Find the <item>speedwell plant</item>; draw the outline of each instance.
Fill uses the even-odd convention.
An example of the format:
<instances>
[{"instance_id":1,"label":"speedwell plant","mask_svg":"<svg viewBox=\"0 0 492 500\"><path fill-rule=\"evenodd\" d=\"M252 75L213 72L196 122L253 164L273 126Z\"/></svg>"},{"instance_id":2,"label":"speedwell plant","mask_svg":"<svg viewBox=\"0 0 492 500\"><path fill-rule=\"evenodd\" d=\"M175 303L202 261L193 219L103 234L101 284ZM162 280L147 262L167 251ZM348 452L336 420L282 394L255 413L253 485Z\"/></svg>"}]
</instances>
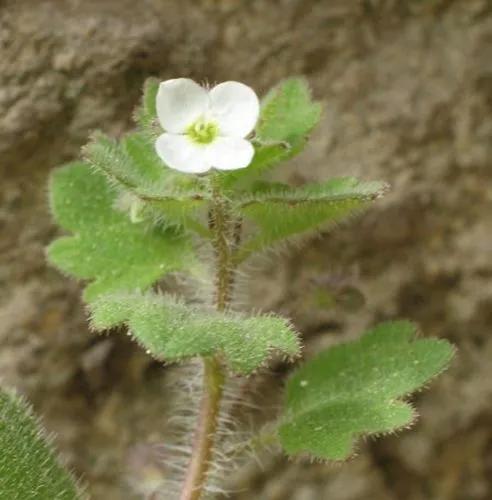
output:
<instances>
[{"instance_id":1,"label":"speedwell plant","mask_svg":"<svg viewBox=\"0 0 492 500\"><path fill-rule=\"evenodd\" d=\"M60 167L51 175L50 196L53 217L66 234L48 246L48 259L63 272L85 281L84 296L93 330L102 331L124 325L131 336L153 357L165 363L200 363L201 395L197 399L196 421L179 450L190 448L178 489L165 480L152 498L195 500L213 497L212 471L228 457L223 438L219 439L222 422L229 422L224 395L228 386L241 392L241 381L258 373L275 355L292 362L301 355L301 339L289 320L270 313L256 314L236 310L234 296L239 268L254 255L288 241L330 227L366 209L388 189L384 182L364 182L352 177L334 178L297 187L269 180L269 176L278 166L301 152L320 117L320 105L313 100L304 79L286 79L260 102L253 89L239 82L226 82L209 89L183 77L159 83L152 79L146 83L142 103L135 115L137 128L117 141L98 132L83 150L83 160ZM388 433L410 425L417 415L406 398L443 370L449 363L454 350L446 341L417 337L414 325L406 320L379 324L355 341L334 346L299 364L286 383L282 411L264 428L248 438L251 446L275 442L290 456L307 456L321 460L342 461L353 454L356 440L362 436ZM47 468L44 474L25 474L37 457L19 451L17 444L33 441L42 449L41 440L35 432L22 434L22 426L12 426L19 435L5 444L0 432L0 469L11 467L15 483L0 479L1 498L73 499L83 494L57 463L50 448L39 452ZM3 395L1 422L9 422L21 414L33 430L36 424L14 395ZM181 292L169 286L171 276L180 276ZM21 489L40 492L38 496L15 495ZM213 293L203 293L204 281Z\"/></svg>"}]
</instances>

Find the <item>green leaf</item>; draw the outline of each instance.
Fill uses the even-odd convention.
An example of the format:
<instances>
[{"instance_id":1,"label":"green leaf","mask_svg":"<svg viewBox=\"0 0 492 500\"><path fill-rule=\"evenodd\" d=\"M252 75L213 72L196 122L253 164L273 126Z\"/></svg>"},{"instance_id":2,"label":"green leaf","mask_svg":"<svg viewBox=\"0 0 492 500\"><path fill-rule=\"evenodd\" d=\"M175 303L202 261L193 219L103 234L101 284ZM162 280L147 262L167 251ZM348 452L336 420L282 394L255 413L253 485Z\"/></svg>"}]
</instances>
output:
<instances>
[{"instance_id":1,"label":"green leaf","mask_svg":"<svg viewBox=\"0 0 492 500\"><path fill-rule=\"evenodd\" d=\"M226 190L233 188L237 190L248 189L252 182L257 180L272 167L288 159L295 154L296 150L286 143L279 143L265 144L253 141L253 145L255 150L255 154L250 165L243 169L235 170L228 172L217 172L222 187Z\"/></svg>"},{"instance_id":2,"label":"green leaf","mask_svg":"<svg viewBox=\"0 0 492 500\"><path fill-rule=\"evenodd\" d=\"M94 169L104 174L112 185L131 194L134 199L138 199L141 211L161 221L166 225L182 225L198 231L204 235L206 231L198 222L196 218L205 207L210 196L205 183L200 177L185 175L175 171L165 166L155 152L153 142L144 134L136 132L122 138L120 143L100 133L94 134L91 141L83 149L85 158Z\"/></svg>"},{"instance_id":3,"label":"green leaf","mask_svg":"<svg viewBox=\"0 0 492 500\"><path fill-rule=\"evenodd\" d=\"M58 459L49 442L44 435L30 408L25 401L9 391L0 390L0 498L7 500L73 500L81 497L72 477L60 464Z\"/></svg>"},{"instance_id":4,"label":"green leaf","mask_svg":"<svg viewBox=\"0 0 492 500\"><path fill-rule=\"evenodd\" d=\"M251 164L247 168L221 174L221 180L224 188L246 188L251 181L256 180L276 165L293 157L303 150L308 136L319 120L321 115L321 108L320 104L312 100L309 86L306 80L301 78L292 78L285 81L271 90L263 100L254 142L255 154Z\"/></svg>"},{"instance_id":5,"label":"green leaf","mask_svg":"<svg viewBox=\"0 0 492 500\"><path fill-rule=\"evenodd\" d=\"M158 156L155 150L153 141L140 132L135 132L124 136L121 140L122 156L128 158L131 164L133 172L135 172L135 187L148 187L157 186L162 191L172 183L171 175L172 171L164 165L162 161Z\"/></svg>"},{"instance_id":6,"label":"green leaf","mask_svg":"<svg viewBox=\"0 0 492 500\"><path fill-rule=\"evenodd\" d=\"M356 341L336 346L326 350L297 370L288 383L284 416L279 432L281 443L288 454L307 453L317 458L339 460L347 458L353 451L353 442L358 436L386 433L411 424L416 416L411 406L402 399L422 386L445 369L453 356L454 347L445 340L415 339L415 327L411 322L398 321L381 324Z\"/></svg>"},{"instance_id":7,"label":"green leaf","mask_svg":"<svg viewBox=\"0 0 492 500\"><path fill-rule=\"evenodd\" d=\"M268 93L263 102L259 124L256 130L258 138L263 141L284 142L294 145L307 136L318 122L321 116L321 108L320 104L312 101L311 94L307 80L300 78L291 78L283 82Z\"/></svg>"},{"instance_id":8,"label":"green leaf","mask_svg":"<svg viewBox=\"0 0 492 500\"><path fill-rule=\"evenodd\" d=\"M141 135L133 134L123 139L121 145L115 140L101 133L95 133L88 144L83 149L83 154L88 163L96 170L104 173L112 184L132 190L141 186L146 186L154 182L161 181L165 173L165 169L149 153L151 149L146 138Z\"/></svg>"},{"instance_id":9,"label":"green leaf","mask_svg":"<svg viewBox=\"0 0 492 500\"><path fill-rule=\"evenodd\" d=\"M203 188L204 183L200 178L183 174L166 167L156 153L153 142L142 133L136 132L124 136L119 142L99 132L93 135L90 142L83 149L85 159L96 170L104 173L112 184L129 190L135 194L142 194L144 199L164 200L174 196L178 197L188 194L195 195L199 189Z\"/></svg>"},{"instance_id":10,"label":"green leaf","mask_svg":"<svg viewBox=\"0 0 492 500\"><path fill-rule=\"evenodd\" d=\"M62 228L74 234L54 241L48 248L48 259L61 270L79 278L93 281L85 290L84 297L89 302L102 293L124 290L146 289L168 272L192 269L196 263L190 241L178 230L167 230L144 223L132 223L127 215L117 209L117 196L103 175L93 171L85 163L72 163L54 172L51 179L50 193L52 210L55 218Z\"/></svg>"},{"instance_id":11,"label":"green leaf","mask_svg":"<svg viewBox=\"0 0 492 500\"><path fill-rule=\"evenodd\" d=\"M155 137L158 135L159 131L157 124L156 98L159 88L159 80L155 78L148 78L144 83L142 100L140 106L135 110L134 117L135 121L141 130L149 135L149 137Z\"/></svg>"},{"instance_id":12,"label":"green leaf","mask_svg":"<svg viewBox=\"0 0 492 500\"><path fill-rule=\"evenodd\" d=\"M286 356L292 357L298 355L299 347L297 336L286 320L270 315L246 317L237 313L221 313L183 304L170 296L150 294L118 294L102 296L91 305L93 327L98 330L110 328L123 323L127 324L132 335L148 352L157 358L172 362L191 357L222 354L232 370L241 374L249 374L265 362L271 351L278 351Z\"/></svg>"},{"instance_id":13,"label":"green leaf","mask_svg":"<svg viewBox=\"0 0 492 500\"><path fill-rule=\"evenodd\" d=\"M386 188L386 184L379 182L361 182L354 178L336 178L320 184L309 185L298 188L275 184L271 184L269 189L267 184L252 194L249 199L243 200L237 209L245 219L253 221L258 229L258 233L245 242L240 252L239 260L246 258L249 254L285 239L327 224L333 224L339 222L348 216L356 214L366 207L369 202L381 196Z\"/></svg>"}]
</instances>

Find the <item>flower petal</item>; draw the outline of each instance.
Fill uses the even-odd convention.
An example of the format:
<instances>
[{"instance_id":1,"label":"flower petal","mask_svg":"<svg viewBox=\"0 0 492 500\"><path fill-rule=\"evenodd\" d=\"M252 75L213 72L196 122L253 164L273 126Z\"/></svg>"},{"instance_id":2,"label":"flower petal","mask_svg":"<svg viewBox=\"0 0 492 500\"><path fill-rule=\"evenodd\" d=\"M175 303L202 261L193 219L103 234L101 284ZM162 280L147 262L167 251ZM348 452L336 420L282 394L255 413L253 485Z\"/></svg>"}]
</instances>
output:
<instances>
[{"instance_id":1,"label":"flower petal","mask_svg":"<svg viewBox=\"0 0 492 500\"><path fill-rule=\"evenodd\" d=\"M207 171L212 167L207 157L207 148L201 145L196 144L189 140L186 136L164 133L156 140L155 147L156 151L159 156L170 168L186 173L202 173Z\"/></svg>"},{"instance_id":2,"label":"flower petal","mask_svg":"<svg viewBox=\"0 0 492 500\"><path fill-rule=\"evenodd\" d=\"M260 106L258 98L255 92L249 87L239 82L230 81L219 84L210 91L210 112L219 125L221 135L225 136L240 137L246 137L254 128L258 119Z\"/></svg>"},{"instance_id":3,"label":"flower petal","mask_svg":"<svg viewBox=\"0 0 492 500\"><path fill-rule=\"evenodd\" d=\"M251 143L245 139L233 137L219 137L207 147L207 154L208 162L214 167L220 170L233 170L247 167L251 162L254 155L254 149Z\"/></svg>"},{"instance_id":4,"label":"flower petal","mask_svg":"<svg viewBox=\"0 0 492 500\"><path fill-rule=\"evenodd\" d=\"M191 79L181 78L164 81L160 84L156 100L157 114L161 125L164 130L171 133L181 133L207 111L209 104L209 98L207 90L206 90Z\"/></svg>"}]
</instances>

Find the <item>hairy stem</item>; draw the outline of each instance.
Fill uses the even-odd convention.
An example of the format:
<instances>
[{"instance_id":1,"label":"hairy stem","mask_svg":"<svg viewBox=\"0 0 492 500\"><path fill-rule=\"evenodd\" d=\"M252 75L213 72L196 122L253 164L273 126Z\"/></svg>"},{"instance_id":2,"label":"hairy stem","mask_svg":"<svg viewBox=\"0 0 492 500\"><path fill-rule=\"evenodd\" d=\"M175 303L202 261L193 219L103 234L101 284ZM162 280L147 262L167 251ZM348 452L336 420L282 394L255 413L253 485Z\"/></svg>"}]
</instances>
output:
<instances>
[{"instance_id":1,"label":"hairy stem","mask_svg":"<svg viewBox=\"0 0 492 500\"><path fill-rule=\"evenodd\" d=\"M213 452L225 379L225 371L219 359L215 357L203 358L204 368L203 393L198 421L193 443L191 460L187 472L180 500L200 500L204 492ZM210 229L213 236L212 242L215 253L216 264L215 287L215 306L218 311L225 311L230 303L233 286L235 269L231 257L233 249L239 242L238 225L231 220L227 201L222 195L215 179L212 179L213 193L213 200L209 220Z\"/></svg>"},{"instance_id":2,"label":"hairy stem","mask_svg":"<svg viewBox=\"0 0 492 500\"><path fill-rule=\"evenodd\" d=\"M188 469L180 500L199 500L204 490L208 470L212 456L215 435L218 424L218 420L225 376L224 371L219 361L214 358L204 358L204 392L202 398L199 418L192 449L192 457Z\"/></svg>"}]
</instances>

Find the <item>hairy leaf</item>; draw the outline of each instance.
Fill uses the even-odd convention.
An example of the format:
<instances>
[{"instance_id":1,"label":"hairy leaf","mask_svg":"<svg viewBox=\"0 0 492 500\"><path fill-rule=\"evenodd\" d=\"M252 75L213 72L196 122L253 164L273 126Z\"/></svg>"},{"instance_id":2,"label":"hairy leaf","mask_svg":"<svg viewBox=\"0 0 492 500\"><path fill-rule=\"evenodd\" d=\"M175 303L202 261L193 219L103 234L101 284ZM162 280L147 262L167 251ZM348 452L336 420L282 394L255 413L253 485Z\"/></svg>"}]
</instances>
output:
<instances>
[{"instance_id":1,"label":"hairy leaf","mask_svg":"<svg viewBox=\"0 0 492 500\"><path fill-rule=\"evenodd\" d=\"M319 120L321 115L321 107L319 103L313 101L307 81L301 78L293 78L284 81L269 92L263 101L259 121L256 130L256 136L253 142L255 149L255 155L252 162L247 168L222 174L222 182L225 188L246 188L250 182L256 180L273 167L301 152L304 148L307 137Z\"/></svg>"},{"instance_id":2,"label":"hairy leaf","mask_svg":"<svg viewBox=\"0 0 492 500\"><path fill-rule=\"evenodd\" d=\"M87 301L92 301L98 294L122 290L146 289L168 272L191 269L195 263L191 245L184 235L176 230L167 230L142 223L132 223L127 215L116 209L116 194L102 174L93 171L85 163L72 163L54 172L51 181L51 204L54 216L61 227L74 234L54 241L48 248L48 256L51 262L64 271L78 278L93 281L85 290L84 296Z\"/></svg>"},{"instance_id":3,"label":"hairy leaf","mask_svg":"<svg viewBox=\"0 0 492 500\"><path fill-rule=\"evenodd\" d=\"M122 138L120 143L100 133L94 134L91 142L84 147L84 153L87 160L95 170L103 173L111 184L132 195L148 213L161 219L167 225L183 225L196 229L200 224L193 218L198 215L199 211L205 208L209 195L203 180L196 176L184 175L166 167L154 151L153 142L144 134L136 132Z\"/></svg>"},{"instance_id":4,"label":"hairy leaf","mask_svg":"<svg viewBox=\"0 0 492 500\"><path fill-rule=\"evenodd\" d=\"M11 392L0 390L0 498L7 500L73 500L81 497L72 477L60 464L49 442L43 434L29 406L20 398Z\"/></svg>"},{"instance_id":5,"label":"hairy leaf","mask_svg":"<svg viewBox=\"0 0 492 500\"><path fill-rule=\"evenodd\" d=\"M157 119L156 103L156 99L159 87L159 80L155 78L148 78L144 84L142 99L140 105L136 110L134 116L135 121L141 130L151 138L153 137L157 137L158 133L158 128L156 123Z\"/></svg>"},{"instance_id":6,"label":"hairy leaf","mask_svg":"<svg viewBox=\"0 0 492 500\"><path fill-rule=\"evenodd\" d=\"M353 178L336 178L321 184L308 185L298 188L275 184L264 184L261 189L257 191L239 205L238 209L242 216L254 222L259 232L244 243L240 259L255 251L306 231L315 229L323 225L337 223L346 217L357 213L361 210L372 200L382 195L387 186L380 182L363 183Z\"/></svg>"},{"instance_id":7,"label":"hairy leaf","mask_svg":"<svg viewBox=\"0 0 492 500\"><path fill-rule=\"evenodd\" d=\"M415 338L415 328L412 323L404 321L382 323L357 341L336 346L326 350L297 370L288 383L285 407L285 414L279 433L281 442L287 453L293 454L305 452L317 458L339 460L347 458L353 452L353 440L362 435L386 433L408 425L415 419L415 412L403 398L421 387L446 368L453 355L454 348L445 340Z\"/></svg>"},{"instance_id":8,"label":"hairy leaf","mask_svg":"<svg viewBox=\"0 0 492 500\"><path fill-rule=\"evenodd\" d=\"M266 144L255 141L252 142L255 150L255 154L251 163L247 168L225 172L218 172L217 174L224 189L231 189L248 191L251 184L258 179L271 168L294 155L297 149L292 148L288 143L276 143Z\"/></svg>"},{"instance_id":9,"label":"hairy leaf","mask_svg":"<svg viewBox=\"0 0 492 500\"><path fill-rule=\"evenodd\" d=\"M82 149L86 159L94 169L104 173L113 184L120 185L129 189L134 189L140 186L146 186L154 182L160 181L165 174L164 168L156 161L152 161L150 154L141 146L147 142L145 136L134 134L124 139L121 145L115 140L101 133L95 133L89 143Z\"/></svg>"},{"instance_id":10,"label":"hairy leaf","mask_svg":"<svg viewBox=\"0 0 492 500\"><path fill-rule=\"evenodd\" d=\"M135 180L135 188L142 188L156 186L156 189L163 190L172 186L173 182L170 175L172 171L165 167L155 151L153 142L143 134L138 132L125 135L121 140L121 145L122 155L129 159L133 170L138 176Z\"/></svg>"},{"instance_id":11,"label":"hairy leaf","mask_svg":"<svg viewBox=\"0 0 492 500\"><path fill-rule=\"evenodd\" d=\"M233 371L243 374L249 374L266 361L271 350L278 351L284 355L292 357L297 355L299 348L297 336L286 320L270 315L246 317L237 313L221 313L186 305L168 296L152 294L116 294L102 296L91 305L93 327L98 330L110 328L122 323L127 324L131 333L136 340L155 357L171 362L191 357L212 355L217 353L222 354Z\"/></svg>"},{"instance_id":12,"label":"hairy leaf","mask_svg":"<svg viewBox=\"0 0 492 500\"><path fill-rule=\"evenodd\" d=\"M311 94L307 81L301 78L292 78L283 82L268 93L263 102L259 124L257 128L257 137L263 141L271 141L286 142L292 145L305 138L319 121L321 114L321 108L319 104L311 100Z\"/></svg>"}]
</instances>

